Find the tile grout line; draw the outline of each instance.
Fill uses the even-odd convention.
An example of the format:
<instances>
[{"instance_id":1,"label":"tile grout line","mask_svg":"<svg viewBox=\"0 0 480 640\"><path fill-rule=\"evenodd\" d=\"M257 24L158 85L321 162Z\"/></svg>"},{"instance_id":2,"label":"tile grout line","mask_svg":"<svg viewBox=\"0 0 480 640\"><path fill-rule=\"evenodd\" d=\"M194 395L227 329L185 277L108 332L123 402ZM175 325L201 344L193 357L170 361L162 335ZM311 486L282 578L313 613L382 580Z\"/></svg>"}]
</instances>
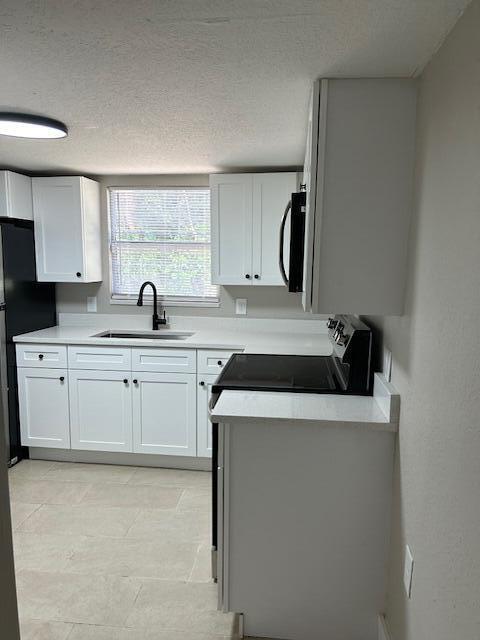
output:
<instances>
[{"instance_id":1,"label":"tile grout line","mask_svg":"<svg viewBox=\"0 0 480 640\"><path fill-rule=\"evenodd\" d=\"M177 512L180 511L179 508L178 508L185 493L187 489L183 488L176 505L175 508L175 509Z\"/></svg>"},{"instance_id":2,"label":"tile grout line","mask_svg":"<svg viewBox=\"0 0 480 640\"><path fill-rule=\"evenodd\" d=\"M75 627L75 623L71 622L71 628L67 635L66 634L65 640L68 640L73 634Z\"/></svg>"},{"instance_id":3,"label":"tile grout line","mask_svg":"<svg viewBox=\"0 0 480 640\"><path fill-rule=\"evenodd\" d=\"M139 508L131 524L127 529L124 535L119 539L125 538L123 539L128 539L128 535L134 526L138 521L141 514L144 509L140 508Z\"/></svg>"},{"instance_id":4,"label":"tile grout line","mask_svg":"<svg viewBox=\"0 0 480 640\"><path fill-rule=\"evenodd\" d=\"M197 544L197 549L192 567L192 568L188 577L187 582L189 583L193 582L191 580L193 573L195 569L196 564L200 550L202 546L201 542Z\"/></svg>"},{"instance_id":5,"label":"tile grout line","mask_svg":"<svg viewBox=\"0 0 480 640\"><path fill-rule=\"evenodd\" d=\"M34 511L31 513L23 520L14 527L12 529L12 533L18 532L20 533L22 532L18 529L25 524L33 514L38 512L44 505L43 503L39 503ZM15 503L18 504L22 504L22 503ZM30 503L33 504L37 504L35 503ZM27 504L28 503L24 503L23 504Z\"/></svg>"}]
</instances>

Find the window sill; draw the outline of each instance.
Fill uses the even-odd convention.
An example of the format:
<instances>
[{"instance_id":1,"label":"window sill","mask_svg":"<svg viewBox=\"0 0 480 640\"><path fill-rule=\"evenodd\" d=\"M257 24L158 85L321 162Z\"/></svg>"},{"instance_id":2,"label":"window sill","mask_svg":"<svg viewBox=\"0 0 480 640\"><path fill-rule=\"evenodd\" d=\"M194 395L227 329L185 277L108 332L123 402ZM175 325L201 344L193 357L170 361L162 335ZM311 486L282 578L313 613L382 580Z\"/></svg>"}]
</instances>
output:
<instances>
[{"instance_id":1,"label":"window sill","mask_svg":"<svg viewBox=\"0 0 480 640\"><path fill-rule=\"evenodd\" d=\"M171 299L165 299L159 298L158 302L161 308L180 307L212 308L220 308L220 300L210 301L191 301L181 300L175 301ZM126 298L116 297L110 299L110 305L125 305L127 306L136 305L136 298L124 297ZM153 306L153 299L150 297L144 296L144 306Z\"/></svg>"}]
</instances>

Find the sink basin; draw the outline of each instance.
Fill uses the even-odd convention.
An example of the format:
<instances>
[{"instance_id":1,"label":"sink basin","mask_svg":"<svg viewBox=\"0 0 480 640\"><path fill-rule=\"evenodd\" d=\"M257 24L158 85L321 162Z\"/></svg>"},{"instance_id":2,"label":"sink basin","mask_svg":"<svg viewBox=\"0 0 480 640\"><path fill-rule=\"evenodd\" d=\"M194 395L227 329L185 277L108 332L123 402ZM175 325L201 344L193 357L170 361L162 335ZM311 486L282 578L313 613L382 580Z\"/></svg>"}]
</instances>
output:
<instances>
[{"instance_id":1,"label":"sink basin","mask_svg":"<svg viewBox=\"0 0 480 640\"><path fill-rule=\"evenodd\" d=\"M91 337L126 339L144 339L148 340L152 339L159 340L184 340L193 335L193 333L185 332L152 331L151 332L141 331L133 332L123 331L106 331L98 334Z\"/></svg>"}]
</instances>

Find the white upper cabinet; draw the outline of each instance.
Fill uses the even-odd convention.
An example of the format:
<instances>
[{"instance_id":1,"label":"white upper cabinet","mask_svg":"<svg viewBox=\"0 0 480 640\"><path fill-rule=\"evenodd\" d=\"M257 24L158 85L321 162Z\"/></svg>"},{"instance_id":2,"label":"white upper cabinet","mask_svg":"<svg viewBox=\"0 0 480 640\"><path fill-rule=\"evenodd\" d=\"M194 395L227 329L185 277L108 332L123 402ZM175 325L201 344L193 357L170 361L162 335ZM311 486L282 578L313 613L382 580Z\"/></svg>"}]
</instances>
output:
<instances>
[{"instance_id":1,"label":"white upper cabinet","mask_svg":"<svg viewBox=\"0 0 480 640\"><path fill-rule=\"evenodd\" d=\"M253 204L252 200L253 184L252 176L247 174L235 175L222 175L210 175L211 203L212 268L212 283L226 285L239 285L248 284L251 279L252 267L252 228Z\"/></svg>"},{"instance_id":2,"label":"white upper cabinet","mask_svg":"<svg viewBox=\"0 0 480 640\"><path fill-rule=\"evenodd\" d=\"M253 175L253 207L252 262L253 284L266 285L283 285L279 267L279 232L282 215L291 197L291 194L297 190L297 173L266 173Z\"/></svg>"},{"instance_id":3,"label":"white upper cabinet","mask_svg":"<svg viewBox=\"0 0 480 640\"><path fill-rule=\"evenodd\" d=\"M37 276L39 281L54 282L97 282L102 280L101 265L100 197L98 183L85 177L73 176L32 178L36 252Z\"/></svg>"},{"instance_id":4,"label":"white upper cabinet","mask_svg":"<svg viewBox=\"0 0 480 640\"><path fill-rule=\"evenodd\" d=\"M210 176L212 227L212 283L226 285L283 285L278 264L279 242L279 230L282 214L293 192L297 190L297 173L283 173L241 174L218 174Z\"/></svg>"},{"instance_id":5,"label":"white upper cabinet","mask_svg":"<svg viewBox=\"0 0 480 640\"><path fill-rule=\"evenodd\" d=\"M408 79L331 79L315 82L309 122L304 181L307 186L306 238L303 302L305 309L317 313L335 313L381 315L401 315L403 311L409 228L412 205L415 135L416 97L416 82Z\"/></svg>"},{"instance_id":6,"label":"white upper cabinet","mask_svg":"<svg viewBox=\"0 0 480 640\"><path fill-rule=\"evenodd\" d=\"M33 220L32 195L32 180L30 177L10 171L0 171L0 217L16 218L26 220Z\"/></svg>"}]
</instances>

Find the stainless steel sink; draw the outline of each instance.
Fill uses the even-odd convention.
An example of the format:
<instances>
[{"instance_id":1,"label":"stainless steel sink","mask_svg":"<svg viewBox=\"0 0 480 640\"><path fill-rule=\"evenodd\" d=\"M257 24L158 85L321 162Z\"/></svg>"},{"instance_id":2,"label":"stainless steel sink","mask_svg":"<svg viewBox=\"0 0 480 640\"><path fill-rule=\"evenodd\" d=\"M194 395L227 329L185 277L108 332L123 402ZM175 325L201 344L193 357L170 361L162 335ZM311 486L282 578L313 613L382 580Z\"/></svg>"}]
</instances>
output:
<instances>
[{"instance_id":1,"label":"stainless steel sink","mask_svg":"<svg viewBox=\"0 0 480 640\"><path fill-rule=\"evenodd\" d=\"M172 332L160 330L158 331L138 331L134 332L122 331L104 331L91 337L125 339L144 339L149 340L153 339L158 340L184 340L193 335L193 333L187 332Z\"/></svg>"}]
</instances>

